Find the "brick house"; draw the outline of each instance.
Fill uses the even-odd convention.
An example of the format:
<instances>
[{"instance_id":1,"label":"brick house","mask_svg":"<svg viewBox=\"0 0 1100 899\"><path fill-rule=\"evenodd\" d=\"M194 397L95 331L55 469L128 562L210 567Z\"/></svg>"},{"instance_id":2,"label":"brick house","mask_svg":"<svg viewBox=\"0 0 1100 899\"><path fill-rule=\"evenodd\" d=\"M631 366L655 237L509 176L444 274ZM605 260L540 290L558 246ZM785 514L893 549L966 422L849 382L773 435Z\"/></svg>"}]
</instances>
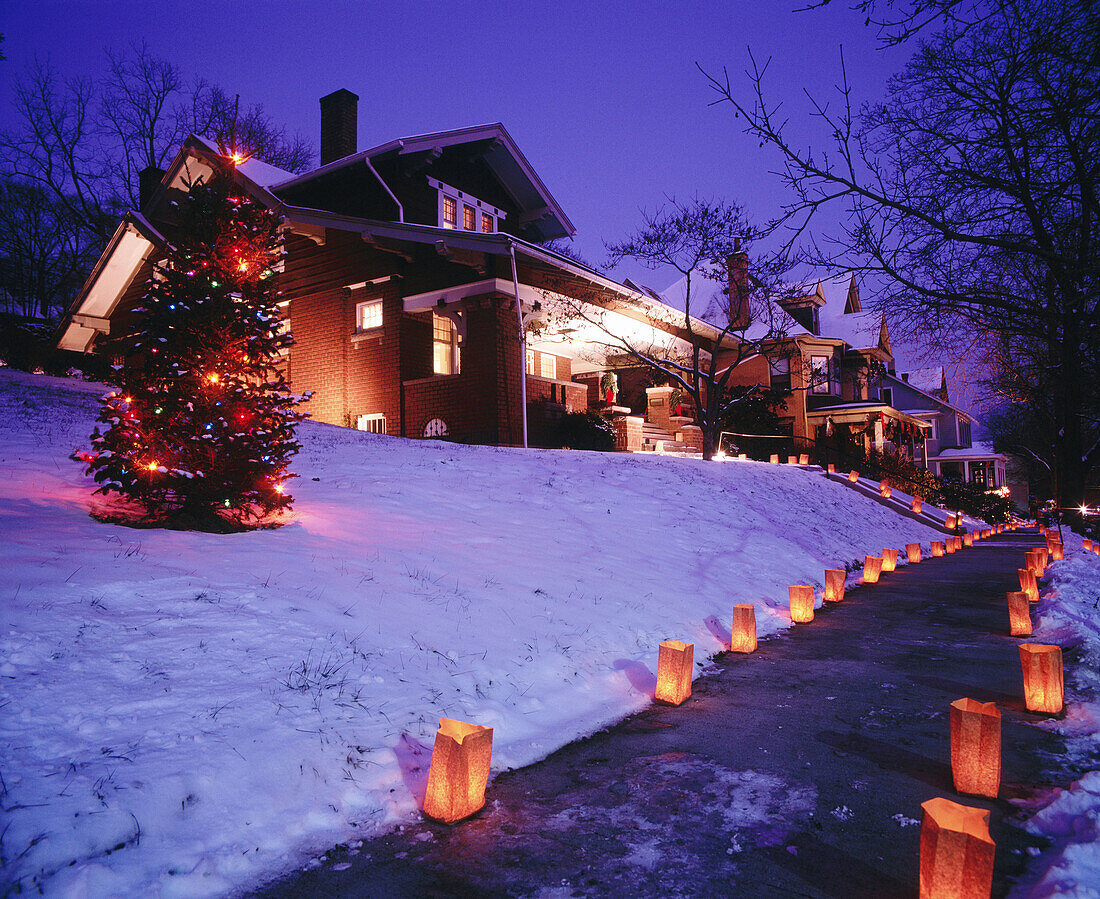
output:
<instances>
[{"instance_id":1,"label":"brick house","mask_svg":"<svg viewBox=\"0 0 1100 899\"><path fill-rule=\"evenodd\" d=\"M777 301L779 322L750 323L744 333L747 341L759 341L760 353L744 360L730 359L735 366L730 382L738 385L767 384L792 393L780 411L782 427L798 444L811 442L840 448L846 441L867 450L893 450L921 462L921 434L931 427L924 419L897 408L884 384L895 366L885 316L862 309L858 287L853 275L820 280L791 291ZM736 277L738 268L731 259L731 277Z\"/></svg>"},{"instance_id":2,"label":"brick house","mask_svg":"<svg viewBox=\"0 0 1100 899\"><path fill-rule=\"evenodd\" d=\"M493 124L402 138L360 151L356 145L357 96L343 89L322 98L321 166L297 176L252 159L233 163L203 138L189 137L168 170L143 172L142 209L126 215L61 325L60 347L93 353L131 316L171 227L173 197L216 169L228 171L242 190L277 213L283 224L286 253L281 274L282 310L296 340L286 360L289 381L296 392L313 391L307 411L318 421L404 437L446 436L457 441L505 445L554 445L553 423L565 412L609 406L600 382L610 363L598 337L582 324L547 326L552 311L587 304L625 330L662 345L682 344L682 318L645 290L615 281L543 245L575 233L572 224L502 124ZM611 402L620 449L641 449L642 419ZM697 322L697 331L718 334L708 324Z\"/></svg>"}]
</instances>

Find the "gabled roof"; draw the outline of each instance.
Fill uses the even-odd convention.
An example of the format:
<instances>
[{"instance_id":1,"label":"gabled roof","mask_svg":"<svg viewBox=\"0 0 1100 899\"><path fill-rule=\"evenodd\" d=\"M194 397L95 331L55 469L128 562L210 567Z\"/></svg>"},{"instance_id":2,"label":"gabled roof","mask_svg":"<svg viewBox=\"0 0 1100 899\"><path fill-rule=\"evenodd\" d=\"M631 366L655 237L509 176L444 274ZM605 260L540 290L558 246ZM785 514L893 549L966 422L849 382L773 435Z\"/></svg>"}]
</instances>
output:
<instances>
[{"instance_id":1,"label":"gabled roof","mask_svg":"<svg viewBox=\"0 0 1100 899\"><path fill-rule=\"evenodd\" d=\"M292 176L286 180L270 186L275 192L307 183L314 179L366 160L373 162L386 157L436 151L455 146L484 142L489 146L482 156L504 188L527 217L548 216L555 225L543 233L544 239L573 236L577 231L501 122L463 128L417 135L396 139L334 161L304 174Z\"/></svg>"},{"instance_id":2,"label":"gabled roof","mask_svg":"<svg viewBox=\"0 0 1100 899\"><path fill-rule=\"evenodd\" d=\"M817 281L817 293L827 301L820 309L820 327L822 335L840 338L853 348L859 350L880 351L892 355L884 313L864 312L859 300L858 289L853 275L844 274Z\"/></svg>"},{"instance_id":3,"label":"gabled roof","mask_svg":"<svg viewBox=\"0 0 1100 899\"><path fill-rule=\"evenodd\" d=\"M433 245L438 249L459 248L506 256L513 249L534 264L552 267L577 281L594 286L615 301L673 329L682 328L682 316L650 292L630 284L623 285L578 262L539 245L502 232L469 232L419 224L370 220L287 204L255 179L268 182L278 170L252 159L233 167L233 178L247 193L286 219L293 229L333 228L357 233L370 240L376 239ZM142 215L130 212L121 224L62 323L61 347L87 353L97 333L108 333L111 315L150 255L168 242ZM149 205L154 208L170 188L184 189L199 177L208 177L226 158L208 141L192 135L184 145L162 179L160 188ZM721 330L692 316L692 328L707 340L717 341Z\"/></svg>"},{"instance_id":4,"label":"gabled roof","mask_svg":"<svg viewBox=\"0 0 1100 899\"><path fill-rule=\"evenodd\" d=\"M921 388L911 379L907 380L901 375L886 373L883 378L906 387L928 398L932 403L928 406L921 410L909 410L915 415L929 412L950 411L968 421L975 421L971 414L953 405L935 391ZM936 369L926 369L925 371L935 371ZM942 369L938 369L942 374Z\"/></svg>"},{"instance_id":5,"label":"gabled roof","mask_svg":"<svg viewBox=\"0 0 1100 899\"><path fill-rule=\"evenodd\" d=\"M830 278L795 284L784 290L783 295L788 299L777 301L773 322L754 320L745 332L745 340L761 340L779 334L787 337L842 341L854 349L893 356L884 314L862 310L854 275L844 274ZM725 285L701 278L692 282L692 306L705 316L709 308L720 307ZM787 305L813 305L818 307L820 334L816 335L796 320L783 308ZM661 297L667 304L683 309L687 278L682 278L661 293Z\"/></svg>"},{"instance_id":6,"label":"gabled roof","mask_svg":"<svg viewBox=\"0 0 1100 899\"><path fill-rule=\"evenodd\" d=\"M61 349L79 352L87 352L97 334L108 332L110 318L126 290L134 280L153 252L165 244L165 238L140 214L131 212L123 218L72 305L68 314L61 321L58 345Z\"/></svg>"},{"instance_id":7,"label":"gabled roof","mask_svg":"<svg viewBox=\"0 0 1100 899\"><path fill-rule=\"evenodd\" d=\"M932 395L949 402L945 369L941 366L927 368L915 369L897 374L899 379L925 393Z\"/></svg>"}]
</instances>

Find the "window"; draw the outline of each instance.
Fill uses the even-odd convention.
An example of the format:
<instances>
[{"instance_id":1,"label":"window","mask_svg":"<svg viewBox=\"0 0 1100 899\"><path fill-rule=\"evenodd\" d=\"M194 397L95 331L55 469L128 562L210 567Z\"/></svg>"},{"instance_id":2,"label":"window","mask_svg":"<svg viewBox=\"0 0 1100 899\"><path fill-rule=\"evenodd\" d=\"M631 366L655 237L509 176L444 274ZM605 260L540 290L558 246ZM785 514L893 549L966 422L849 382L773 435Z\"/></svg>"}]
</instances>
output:
<instances>
[{"instance_id":1,"label":"window","mask_svg":"<svg viewBox=\"0 0 1100 899\"><path fill-rule=\"evenodd\" d=\"M459 373L459 357L457 341L457 332L454 322L448 317L439 315L433 312L433 372L438 375L451 375Z\"/></svg>"},{"instance_id":2,"label":"window","mask_svg":"<svg viewBox=\"0 0 1100 899\"><path fill-rule=\"evenodd\" d=\"M881 392L882 402L889 406L893 406L892 388L882 388Z\"/></svg>"},{"instance_id":3,"label":"window","mask_svg":"<svg viewBox=\"0 0 1100 899\"><path fill-rule=\"evenodd\" d=\"M381 299L373 299L356 305L356 327L359 332L367 331L381 327L383 323L383 304Z\"/></svg>"},{"instance_id":4,"label":"window","mask_svg":"<svg viewBox=\"0 0 1100 899\"><path fill-rule=\"evenodd\" d=\"M540 370L542 378L556 379L556 367L557 357L546 353L542 353L540 363L541 367Z\"/></svg>"},{"instance_id":5,"label":"window","mask_svg":"<svg viewBox=\"0 0 1100 899\"><path fill-rule=\"evenodd\" d=\"M939 440L939 429L938 418L932 418L930 422L931 426L930 432L928 433L929 439L935 440Z\"/></svg>"},{"instance_id":6,"label":"window","mask_svg":"<svg viewBox=\"0 0 1100 899\"><path fill-rule=\"evenodd\" d=\"M448 426L444 420L439 418L434 418L426 423L423 432L424 438L439 438L446 437L449 432Z\"/></svg>"},{"instance_id":7,"label":"window","mask_svg":"<svg viewBox=\"0 0 1100 899\"><path fill-rule=\"evenodd\" d=\"M830 392L829 373L829 357L825 356L811 356L810 366L810 370L812 390L813 394L826 394Z\"/></svg>"},{"instance_id":8,"label":"window","mask_svg":"<svg viewBox=\"0 0 1100 899\"><path fill-rule=\"evenodd\" d=\"M502 221L507 218L507 213L493 204L429 176L427 180L428 186L437 192L438 210L437 214L438 226L454 230L459 227L459 206L462 205L462 228L473 232L479 230L486 233L495 233Z\"/></svg>"},{"instance_id":9,"label":"window","mask_svg":"<svg viewBox=\"0 0 1100 899\"><path fill-rule=\"evenodd\" d=\"M378 413L372 414L365 414L358 416L357 423L357 429L377 434L386 434L386 419L384 414Z\"/></svg>"},{"instance_id":10,"label":"window","mask_svg":"<svg viewBox=\"0 0 1100 899\"><path fill-rule=\"evenodd\" d=\"M962 480L963 474L963 462L945 462L940 464L940 476L944 478L949 478L955 480Z\"/></svg>"},{"instance_id":11,"label":"window","mask_svg":"<svg viewBox=\"0 0 1100 899\"><path fill-rule=\"evenodd\" d=\"M787 356L769 361L770 379L772 389L782 391L787 391L791 390L790 360Z\"/></svg>"},{"instance_id":12,"label":"window","mask_svg":"<svg viewBox=\"0 0 1100 899\"><path fill-rule=\"evenodd\" d=\"M986 463L982 461L973 461L969 463L971 481L975 486L986 487L991 485L987 484L987 480Z\"/></svg>"},{"instance_id":13,"label":"window","mask_svg":"<svg viewBox=\"0 0 1100 899\"><path fill-rule=\"evenodd\" d=\"M969 447L972 445L971 426L969 422L959 419L959 437L960 447Z\"/></svg>"},{"instance_id":14,"label":"window","mask_svg":"<svg viewBox=\"0 0 1100 899\"><path fill-rule=\"evenodd\" d=\"M528 348L525 352L525 362L526 374L531 375L535 375L535 366L534 362L535 356L533 349Z\"/></svg>"}]
</instances>

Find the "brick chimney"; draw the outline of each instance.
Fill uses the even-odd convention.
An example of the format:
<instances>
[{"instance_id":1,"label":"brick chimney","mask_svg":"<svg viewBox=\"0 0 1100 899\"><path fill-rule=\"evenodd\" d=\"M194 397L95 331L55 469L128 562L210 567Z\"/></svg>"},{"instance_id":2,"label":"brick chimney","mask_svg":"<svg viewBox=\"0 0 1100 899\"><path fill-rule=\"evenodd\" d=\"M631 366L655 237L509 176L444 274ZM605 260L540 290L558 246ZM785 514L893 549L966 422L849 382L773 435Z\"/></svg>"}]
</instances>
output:
<instances>
[{"instance_id":1,"label":"brick chimney","mask_svg":"<svg viewBox=\"0 0 1100 899\"><path fill-rule=\"evenodd\" d=\"M155 166L149 166L142 170L138 174L139 200L139 211L144 212L165 174L166 171Z\"/></svg>"},{"instance_id":2,"label":"brick chimney","mask_svg":"<svg viewBox=\"0 0 1100 899\"><path fill-rule=\"evenodd\" d=\"M727 256L729 315L729 321L735 329L747 328L751 321L751 313L749 300L750 286L748 274L748 255L740 250L740 240L735 241L735 252Z\"/></svg>"},{"instance_id":3,"label":"brick chimney","mask_svg":"<svg viewBox=\"0 0 1100 899\"><path fill-rule=\"evenodd\" d=\"M320 164L323 165L356 153L357 148L357 95L345 89L340 89L320 99L321 116Z\"/></svg>"}]
</instances>

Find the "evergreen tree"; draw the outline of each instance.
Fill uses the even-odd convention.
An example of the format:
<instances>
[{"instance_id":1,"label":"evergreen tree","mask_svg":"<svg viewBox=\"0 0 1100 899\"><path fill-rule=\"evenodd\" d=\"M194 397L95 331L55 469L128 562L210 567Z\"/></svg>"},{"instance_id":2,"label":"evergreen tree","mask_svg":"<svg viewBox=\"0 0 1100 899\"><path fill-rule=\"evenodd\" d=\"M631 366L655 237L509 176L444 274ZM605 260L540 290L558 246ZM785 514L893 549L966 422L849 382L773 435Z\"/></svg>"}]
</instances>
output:
<instances>
[{"instance_id":1,"label":"evergreen tree","mask_svg":"<svg viewBox=\"0 0 1100 899\"><path fill-rule=\"evenodd\" d=\"M281 255L277 216L237 191L227 174L216 173L208 182L197 181L176 205L178 224L164 261L156 265L129 333L122 335L119 348L125 359L108 380L116 388L105 397L98 420L108 428L92 432L93 451L82 455L102 494L117 493L137 503L154 519L181 519L202 528L229 520L239 524L288 508L292 498L284 489L290 457L299 449L294 430L302 417L283 375L278 354L292 343L290 334L280 328L276 267Z\"/></svg>"}]
</instances>

